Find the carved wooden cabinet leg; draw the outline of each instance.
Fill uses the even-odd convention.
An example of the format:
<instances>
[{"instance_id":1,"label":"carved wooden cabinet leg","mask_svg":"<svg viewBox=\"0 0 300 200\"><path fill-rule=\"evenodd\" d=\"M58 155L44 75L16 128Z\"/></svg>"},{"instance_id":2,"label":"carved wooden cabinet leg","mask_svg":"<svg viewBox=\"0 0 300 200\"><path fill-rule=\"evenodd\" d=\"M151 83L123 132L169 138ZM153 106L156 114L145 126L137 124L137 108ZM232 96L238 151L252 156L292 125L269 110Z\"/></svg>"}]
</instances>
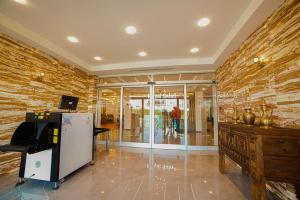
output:
<instances>
[{"instance_id":1,"label":"carved wooden cabinet leg","mask_svg":"<svg viewBox=\"0 0 300 200\"><path fill-rule=\"evenodd\" d=\"M223 173L221 174L225 173L225 154L221 151L219 151L219 169L220 173Z\"/></svg>"},{"instance_id":2,"label":"carved wooden cabinet leg","mask_svg":"<svg viewBox=\"0 0 300 200\"><path fill-rule=\"evenodd\" d=\"M242 168L242 174L245 175L249 175L248 171L243 167Z\"/></svg>"},{"instance_id":3,"label":"carved wooden cabinet leg","mask_svg":"<svg viewBox=\"0 0 300 200\"><path fill-rule=\"evenodd\" d=\"M254 200L266 200L266 185L264 180L259 181L252 179L251 182L252 198Z\"/></svg>"},{"instance_id":4,"label":"carved wooden cabinet leg","mask_svg":"<svg viewBox=\"0 0 300 200\"><path fill-rule=\"evenodd\" d=\"M296 196L298 200L300 200L300 183L296 183L295 185L294 183L294 186L296 190Z\"/></svg>"}]
</instances>

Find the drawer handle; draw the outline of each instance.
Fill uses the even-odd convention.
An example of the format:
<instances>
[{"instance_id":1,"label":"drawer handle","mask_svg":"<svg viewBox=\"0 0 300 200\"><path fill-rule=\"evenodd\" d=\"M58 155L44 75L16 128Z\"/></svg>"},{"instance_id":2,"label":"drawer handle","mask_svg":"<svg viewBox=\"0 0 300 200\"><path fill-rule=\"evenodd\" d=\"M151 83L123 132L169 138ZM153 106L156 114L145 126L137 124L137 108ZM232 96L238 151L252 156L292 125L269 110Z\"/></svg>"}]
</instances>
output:
<instances>
[{"instance_id":1,"label":"drawer handle","mask_svg":"<svg viewBox=\"0 0 300 200\"><path fill-rule=\"evenodd\" d=\"M285 141L283 140L279 140L280 145L281 144L285 143Z\"/></svg>"}]
</instances>

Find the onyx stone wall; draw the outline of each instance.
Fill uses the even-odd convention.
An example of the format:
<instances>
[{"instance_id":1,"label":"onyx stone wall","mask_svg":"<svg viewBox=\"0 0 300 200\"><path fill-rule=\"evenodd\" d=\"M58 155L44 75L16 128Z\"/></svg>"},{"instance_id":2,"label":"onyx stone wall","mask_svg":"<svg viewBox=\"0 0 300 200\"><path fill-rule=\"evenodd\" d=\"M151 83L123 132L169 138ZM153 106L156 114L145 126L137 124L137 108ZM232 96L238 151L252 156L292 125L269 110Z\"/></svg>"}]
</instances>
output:
<instances>
[{"instance_id":1,"label":"onyx stone wall","mask_svg":"<svg viewBox=\"0 0 300 200\"><path fill-rule=\"evenodd\" d=\"M233 107L236 103L240 115L245 107L251 107L257 116L259 116L259 106L264 99L269 106L273 109L273 121L276 126L300 128L300 1L294 0L286 0L245 42L234 52L230 56L223 65L217 69L218 92L219 118L220 121L230 121L233 113ZM263 68L253 61L254 57L264 56L268 60Z\"/></svg>"},{"instance_id":2,"label":"onyx stone wall","mask_svg":"<svg viewBox=\"0 0 300 200\"><path fill-rule=\"evenodd\" d=\"M88 74L71 65L64 62L6 35L0 33L0 144L4 144L9 142L12 134L16 128L25 118L25 113L29 111L36 112L41 112L46 110L53 111L58 111L58 106L61 94L70 95L79 97L78 112L94 112L96 103L96 91L95 87L96 81L96 77ZM19 153L0 153L0 174L15 170L19 163ZM44 73L42 80L38 78L41 73Z\"/></svg>"},{"instance_id":3,"label":"onyx stone wall","mask_svg":"<svg viewBox=\"0 0 300 200\"><path fill-rule=\"evenodd\" d=\"M244 108L251 107L257 117L255 123L259 123L259 105L265 100L268 105L273 111L273 120L274 126L300 128L300 0L285 0L281 6L255 31L247 38L237 50L233 52L223 65L218 68L216 73L218 97L219 115L219 121L232 121L233 108L236 104L238 110L238 114L242 115ZM290 184L269 182L267 186L270 191L279 199L295 199L294 190ZM268 60L263 67L259 65L252 60L256 57L263 57Z\"/></svg>"}]
</instances>

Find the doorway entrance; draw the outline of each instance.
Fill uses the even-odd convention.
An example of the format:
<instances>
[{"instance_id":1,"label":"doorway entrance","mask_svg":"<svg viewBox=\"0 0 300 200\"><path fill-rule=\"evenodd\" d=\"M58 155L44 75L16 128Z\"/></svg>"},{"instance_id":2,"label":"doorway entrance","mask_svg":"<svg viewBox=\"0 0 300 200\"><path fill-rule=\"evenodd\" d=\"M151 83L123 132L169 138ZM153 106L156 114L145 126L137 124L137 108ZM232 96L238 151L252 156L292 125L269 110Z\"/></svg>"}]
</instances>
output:
<instances>
[{"instance_id":1,"label":"doorway entrance","mask_svg":"<svg viewBox=\"0 0 300 200\"><path fill-rule=\"evenodd\" d=\"M205 150L210 150L217 149L217 123L215 123L217 113L216 110L216 96L215 85L210 83L184 83L162 84L148 84L137 85L103 86L98 88L97 115L97 126L109 128L111 130L110 137L110 141L118 145L125 146L153 148L174 149ZM99 139L104 141L104 138Z\"/></svg>"},{"instance_id":2,"label":"doorway entrance","mask_svg":"<svg viewBox=\"0 0 300 200\"><path fill-rule=\"evenodd\" d=\"M186 141L185 132L185 89L184 85L153 85L154 95L154 132L154 138L153 142L152 147L161 148L168 148L185 149L185 139Z\"/></svg>"}]
</instances>

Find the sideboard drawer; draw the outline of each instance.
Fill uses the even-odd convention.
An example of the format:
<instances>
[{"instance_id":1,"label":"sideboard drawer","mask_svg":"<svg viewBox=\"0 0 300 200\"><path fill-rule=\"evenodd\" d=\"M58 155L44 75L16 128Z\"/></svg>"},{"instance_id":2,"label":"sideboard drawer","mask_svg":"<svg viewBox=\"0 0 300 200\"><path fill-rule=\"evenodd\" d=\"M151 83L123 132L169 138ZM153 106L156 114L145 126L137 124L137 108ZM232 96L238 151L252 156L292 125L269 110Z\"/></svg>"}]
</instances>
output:
<instances>
[{"instance_id":1,"label":"sideboard drawer","mask_svg":"<svg viewBox=\"0 0 300 200\"><path fill-rule=\"evenodd\" d=\"M263 154L266 156L270 156L277 155L275 156L294 157L300 157L300 140L298 139L278 138L267 137L263 137Z\"/></svg>"},{"instance_id":2,"label":"sideboard drawer","mask_svg":"<svg viewBox=\"0 0 300 200\"><path fill-rule=\"evenodd\" d=\"M300 159L291 158L265 157L264 160L264 173L267 178L272 179L283 179L296 180L300 180Z\"/></svg>"}]
</instances>

